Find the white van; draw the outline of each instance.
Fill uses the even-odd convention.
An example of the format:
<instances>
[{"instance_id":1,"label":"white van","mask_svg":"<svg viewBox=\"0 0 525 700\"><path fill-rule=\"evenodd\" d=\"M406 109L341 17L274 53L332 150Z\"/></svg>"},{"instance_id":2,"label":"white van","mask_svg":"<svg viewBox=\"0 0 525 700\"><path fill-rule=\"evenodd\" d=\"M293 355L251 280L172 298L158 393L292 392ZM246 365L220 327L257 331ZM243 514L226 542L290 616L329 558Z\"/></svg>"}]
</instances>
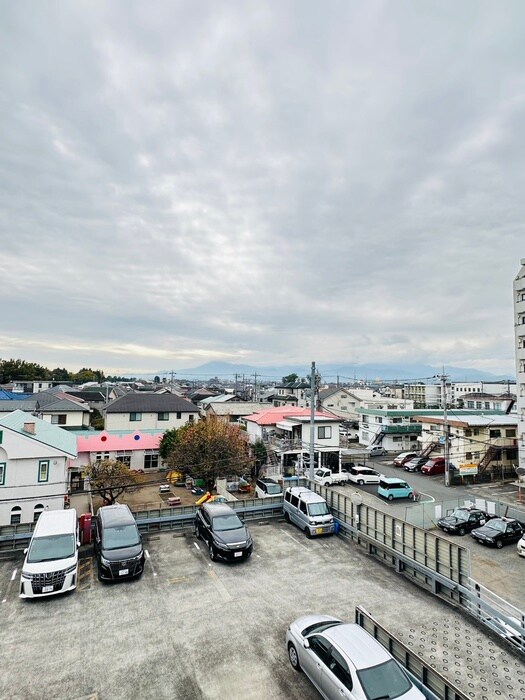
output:
<instances>
[{"instance_id":1,"label":"white van","mask_svg":"<svg viewBox=\"0 0 525 700\"><path fill-rule=\"evenodd\" d=\"M58 594L75 589L77 584L78 554L79 540L77 514L75 509L42 512L35 526L29 548L25 550L26 556L21 573L19 598L33 598Z\"/></svg>"},{"instance_id":2,"label":"white van","mask_svg":"<svg viewBox=\"0 0 525 700\"><path fill-rule=\"evenodd\" d=\"M308 538L318 535L329 534L333 534L335 529L334 523L334 519L328 508L326 501L322 496L304 487L290 487L286 489L283 503L284 517L287 522L292 522L305 532Z\"/></svg>"}]
</instances>

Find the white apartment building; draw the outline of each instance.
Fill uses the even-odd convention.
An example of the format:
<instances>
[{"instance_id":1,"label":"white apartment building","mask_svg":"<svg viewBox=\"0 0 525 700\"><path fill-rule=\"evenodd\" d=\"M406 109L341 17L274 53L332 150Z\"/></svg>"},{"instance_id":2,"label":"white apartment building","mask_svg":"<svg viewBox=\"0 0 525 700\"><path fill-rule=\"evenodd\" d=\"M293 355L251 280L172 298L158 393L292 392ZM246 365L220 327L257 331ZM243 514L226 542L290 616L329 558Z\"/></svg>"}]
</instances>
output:
<instances>
[{"instance_id":1,"label":"white apartment building","mask_svg":"<svg viewBox=\"0 0 525 700\"><path fill-rule=\"evenodd\" d=\"M514 281L513 289L514 291L514 314L515 336L516 359L517 395L517 410L518 424L517 428L519 455L519 467L525 467L525 258L520 260L521 268Z\"/></svg>"},{"instance_id":2,"label":"white apartment building","mask_svg":"<svg viewBox=\"0 0 525 700\"><path fill-rule=\"evenodd\" d=\"M423 382L417 382L419 383L407 384L404 385L404 398L413 401L415 408L440 408L442 404L441 397L442 389L440 384L427 384Z\"/></svg>"}]
</instances>

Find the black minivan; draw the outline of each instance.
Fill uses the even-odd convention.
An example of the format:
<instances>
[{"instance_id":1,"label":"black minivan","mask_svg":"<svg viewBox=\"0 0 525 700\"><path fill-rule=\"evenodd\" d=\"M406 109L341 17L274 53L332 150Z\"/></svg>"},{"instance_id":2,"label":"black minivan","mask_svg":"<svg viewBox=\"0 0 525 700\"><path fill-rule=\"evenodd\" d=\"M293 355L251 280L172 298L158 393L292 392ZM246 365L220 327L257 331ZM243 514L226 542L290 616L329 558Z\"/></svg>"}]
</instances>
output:
<instances>
[{"instance_id":1,"label":"black minivan","mask_svg":"<svg viewBox=\"0 0 525 700\"><path fill-rule=\"evenodd\" d=\"M228 504L212 502L203 504L196 512L194 528L195 535L206 543L209 553L210 559L214 561L219 558L227 561L242 560L250 557L253 549L253 543L250 533L234 510Z\"/></svg>"},{"instance_id":2,"label":"black minivan","mask_svg":"<svg viewBox=\"0 0 525 700\"><path fill-rule=\"evenodd\" d=\"M95 532L94 547L98 568L98 579L102 581L112 581L138 577L143 573L145 558L141 537L135 520L128 506L124 504L115 504L99 508L95 521Z\"/></svg>"}]
</instances>

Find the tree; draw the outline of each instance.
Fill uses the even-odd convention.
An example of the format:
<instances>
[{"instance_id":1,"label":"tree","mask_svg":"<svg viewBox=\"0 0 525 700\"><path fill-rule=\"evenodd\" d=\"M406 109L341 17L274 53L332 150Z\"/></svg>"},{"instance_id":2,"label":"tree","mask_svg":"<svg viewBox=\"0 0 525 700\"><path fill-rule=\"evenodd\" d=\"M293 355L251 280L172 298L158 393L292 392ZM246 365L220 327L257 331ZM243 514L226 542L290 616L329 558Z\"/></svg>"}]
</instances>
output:
<instances>
[{"instance_id":1,"label":"tree","mask_svg":"<svg viewBox=\"0 0 525 700\"><path fill-rule=\"evenodd\" d=\"M104 430L104 418L98 409L94 408L90 414L90 426L97 430Z\"/></svg>"},{"instance_id":2,"label":"tree","mask_svg":"<svg viewBox=\"0 0 525 700\"><path fill-rule=\"evenodd\" d=\"M131 472L122 462L116 460L105 459L96 462L86 468L86 472L89 478L92 492L97 493L103 498L105 504L114 504L117 498L122 494L128 492L133 491L139 480L137 474Z\"/></svg>"},{"instance_id":3,"label":"tree","mask_svg":"<svg viewBox=\"0 0 525 700\"><path fill-rule=\"evenodd\" d=\"M296 382L299 378L299 377L296 373L292 373L288 375L283 377L282 378L282 383L284 384L288 384Z\"/></svg>"},{"instance_id":4,"label":"tree","mask_svg":"<svg viewBox=\"0 0 525 700\"><path fill-rule=\"evenodd\" d=\"M208 491L212 492L216 479L230 475L242 475L251 463L248 446L244 435L238 426L226 422L215 417L211 417L179 428L177 432L177 438L167 460L171 467L195 478L204 480Z\"/></svg>"},{"instance_id":5,"label":"tree","mask_svg":"<svg viewBox=\"0 0 525 700\"><path fill-rule=\"evenodd\" d=\"M253 447L254 461L254 468L252 474L253 478L258 478L261 466L267 461L267 450L263 440L257 439L254 443Z\"/></svg>"},{"instance_id":6,"label":"tree","mask_svg":"<svg viewBox=\"0 0 525 700\"><path fill-rule=\"evenodd\" d=\"M168 460L169 456L173 451L178 440L178 429L174 428L165 431L161 439L159 446L159 455L164 461Z\"/></svg>"}]
</instances>

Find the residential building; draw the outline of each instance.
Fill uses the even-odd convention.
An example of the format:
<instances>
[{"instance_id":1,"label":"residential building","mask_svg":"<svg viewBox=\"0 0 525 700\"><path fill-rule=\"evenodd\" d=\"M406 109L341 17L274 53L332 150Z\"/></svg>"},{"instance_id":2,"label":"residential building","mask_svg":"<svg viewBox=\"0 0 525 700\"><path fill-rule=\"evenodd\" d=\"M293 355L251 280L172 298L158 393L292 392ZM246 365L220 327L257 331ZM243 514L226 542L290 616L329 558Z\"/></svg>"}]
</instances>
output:
<instances>
[{"instance_id":1,"label":"residential building","mask_svg":"<svg viewBox=\"0 0 525 700\"><path fill-rule=\"evenodd\" d=\"M428 409L439 408L442 406L441 394L442 394L442 389L440 384L432 384L421 382L410 384L404 384L404 398L413 401L414 408L430 408Z\"/></svg>"},{"instance_id":2,"label":"residential building","mask_svg":"<svg viewBox=\"0 0 525 700\"><path fill-rule=\"evenodd\" d=\"M487 410L493 410L502 411L506 413L515 412L516 396L508 394L495 395L484 392L470 394L465 394L457 400L457 404L458 408L466 409Z\"/></svg>"},{"instance_id":3,"label":"residential building","mask_svg":"<svg viewBox=\"0 0 525 700\"><path fill-rule=\"evenodd\" d=\"M421 433L421 425L416 421L416 417L422 411L397 408L375 408L363 407L357 409L359 417L359 442L366 446L380 445L390 452L419 451L418 437Z\"/></svg>"},{"instance_id":4,"label":"residential building","mask_svg":"<svg viewBox=\"0 0 525 700\"><path fill-rule=\"evenodd\" d=\"M0 526L34 522L43 510L63 509L68 491L68 468L72 460L77 457L76 440L74 435L47 421L40 419L21 410L15 410L9 414L0 418Z\"/></svg>"},{"instance_id":5,"label":"residential building","mask_svg":"<svg viewBox=\"0 0 525 700\"><path fill-rule=\"evenodd\" d=\"M525 257L521 261L521 268L514 281L513 289L514 295L514 315L515 337L516 375L517 377L517 408L518 424L517 429L519 438L518 442L519 446L519 466L525 469Z\"/></svg>"},{"instance_id":6,"label":"residential building","mask_svg":"<svg viewBox=\"0 0 525 700\"><path fill-rule=\"evenodd\" d=\"M233 402L215 402L211 401L205 405L205 410L204 412L206 416L214 416L224 421L244 424L244 418L261 410L265 410L269 407L267 403L259 402L231 401Z\"/></svg>"},{"instance_id":7,"label":"residential building","mask_svg":"<svg viewBox=\"0 0 525 700\"><path fill-rule=\"evenodd\" d=\"M447 382L447 400L451 405L459 407L461 403L464 403L466 395L481 394L487 394L496 396L501 395L508 395L516 392L516 383L509 380L502 380L500 381L486 382L482 381L472 382Z\"/></svg>"},{"instance_id":8,"label":"residential building","mask_svg":"<svg viewBox=\"0 0 525 700\"><path fill-rule=\"evenodd\" d=\"M182 427L188 423L199 420L200 414L199 407L186 399L173 394L162 394L139 392L130 392L109 403L105 410L105 427L106 431L125 430L156 430L164 432L169 429Z\"/></svg>"},{"instance_id":9,"label":"residential building","mask_svg":"<svg viewBox=\"0 0 525 700\"><path fill-rule=\"evenodd\" d=\"M310 383L303 379L297 379L296 381L292 382L277 384L273 396L273 403L275 407L293 404L300 407L306 407L308 404L308 400L310 388Z\"/></svg>"},{"instance_id":10,"label":"residential building","mask_svg":"<svg viewBox=\"0 0 525 700\"><path fill-rule=\"evenodd\" d=\"M514 473L513 468L518 459L517 438L518 416L494 412L473 414L466 411L457 410L447 416L446 425L449 437L449 459L460 471L463 465L469 465L469 473L480 476L491 474L497 478ZM445 417L441 415L423 415L416 418L422 427L420 442L422 452L432 453L432 457L444 454Z\"/></svg>"},{"instance_id":11,"label":"residential building","mask_svg":"<svg viewBox=\"0 0 525 700\"><path fill-rule=\"evenodd\" d=\"M245 417L248 438L252 443L259 439L263 440L267 447L270 465L267 470L268 474L273 473L280 476L289 476L304 472L309 458L311 409L288 406L280 406L266 409ZM316 465L339 471L341 462L339 442L339 429L340 419L329 413L322 411L314 411L314 456Z\"/></svg>"},{"instance_id":12,"label":"residential building","mask_svg":"<svg viewBox=\"0 0 525 700\"><path fill-rule=\"evenodd\" d=\"M16 409L21 410L33 416L66 429L89 429L91 407L81 399L64 393L50 390L33 394L22 400L0 400L0 417L7 415Z\"/></svg>"}]
</instances>

